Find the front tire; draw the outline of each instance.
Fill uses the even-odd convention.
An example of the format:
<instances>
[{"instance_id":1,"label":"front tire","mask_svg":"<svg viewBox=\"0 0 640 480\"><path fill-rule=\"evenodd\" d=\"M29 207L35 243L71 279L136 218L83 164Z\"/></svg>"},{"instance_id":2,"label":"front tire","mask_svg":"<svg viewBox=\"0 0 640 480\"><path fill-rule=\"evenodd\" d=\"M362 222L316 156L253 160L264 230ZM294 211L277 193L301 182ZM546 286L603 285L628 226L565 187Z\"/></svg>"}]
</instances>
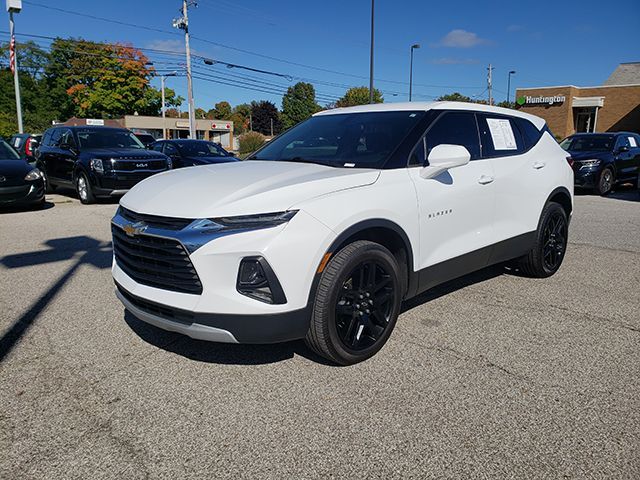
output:
<instances>
[{"instance_id":1,"label":"front tire","mask_svg":"<svg viewBox=\"0 0 640 480\"><path fill-rule=\"evenodd\" d=\"M399 315L402 298L401 287L401 271L395 258L385 247L371 241L356 241L343 248L331 259L322 273L315 297L310 327L305 341L310 348L320 355L340 365L351 365L365 360L376 354L384 345L390 336Z\"/></svg>"},{"instance_id":2,"label":"front tire","mask_svg":"<svg viewBox=\"0 0 640 480\"><path fill-rule=\"evenodd\" d=\"M526 274L532 277L541 278L545 278L555 274L560 267L565 256L568 238L568 224L567 215L563 207L559 203L551 202L544 207L536 234L536 241L534 247L520 261L520 268Z\"/></svg>"},{"instance_id":3,"label":"front tire","mask_svg":"<svg viewBox=\"0 0 640 480\"><path fill-rule=\"evenodd\" d=\"M614 174L611 168L607 167L602 170L599 178L598 183L596 190L599 195L604 196L608 195L611 191L613 187L615 179Z\"/></svg>"},{"instance_id":4,"label":"front tire","mask_svg":"<svg viewBox=\"0 0 640 480\"><path fill-rule=\"evenodd\" d=\"M93 193L91 185L85 173L82 172L77 175L76 180L76 191L80 200L82 204L90 204L95 203L95 197Z\"/></svg>"}]
</instances>

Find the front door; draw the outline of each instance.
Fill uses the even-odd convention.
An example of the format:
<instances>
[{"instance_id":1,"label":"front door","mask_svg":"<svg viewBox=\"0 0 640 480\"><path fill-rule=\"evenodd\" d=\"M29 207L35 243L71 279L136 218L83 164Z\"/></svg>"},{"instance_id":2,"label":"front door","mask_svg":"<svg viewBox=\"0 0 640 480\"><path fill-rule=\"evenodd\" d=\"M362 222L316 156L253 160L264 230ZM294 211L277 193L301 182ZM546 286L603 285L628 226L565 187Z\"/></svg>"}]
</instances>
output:
<instances>
[{"instance_id":1,"label":"front door","mask_svg":"<svg viewBox=\"0 0 640 480\"><path fill-rule=\"evenodd\" d=\"M634 135L621 134L617 139L614 149L616 173L616 177L617 181L635 180L638 174L638 167L640 160L640 148Z\"/></svg>"},{"instance_id":2,"label":"front door","mask_svg":"<svg viewBox=\"0 0 640 480\"><path fill-rule=\"evenodd\" d=\"M410 158L409 173L416 190L419 208L420 240L419 262L415 269L426 270L427 278L421 278L422 290L439 281L446 280L483 267L488 263L489 247L493 243L494 173L490 162L480 159L480 147L475 116L473 112L445 112L432 125L414 150ZM420 172L432 148L441 144L463 145L471 153L471 161L466 165L452 169L432 179L425 179L420 176ZM430 278L431 274L440 278Z\"/></svg>"}]
</instances>

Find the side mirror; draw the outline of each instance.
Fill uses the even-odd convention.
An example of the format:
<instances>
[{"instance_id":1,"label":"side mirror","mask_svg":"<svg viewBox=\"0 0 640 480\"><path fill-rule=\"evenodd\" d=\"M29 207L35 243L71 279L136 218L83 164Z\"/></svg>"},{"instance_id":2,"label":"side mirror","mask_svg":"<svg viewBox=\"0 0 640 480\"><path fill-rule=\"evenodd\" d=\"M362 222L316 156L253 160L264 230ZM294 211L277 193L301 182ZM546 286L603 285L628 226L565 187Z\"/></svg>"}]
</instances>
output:
<instances>
[{"instance_id":1,"label":"side mirror","mask_svg":"<svg viewBox=\"0 0 640 480\"><path fill-rule=\"evenodd\" d=\"M420 177L427 179L435 178L442 173L452 168L463 166L469 163L470 159L470 154L466 147L460 145L442 144L434 147L429 154L428 159L429 165L422 168L420 172Z\"/></svg>"},{"instance_id":2,"label":"side mirror","mask_svg":"<svg viewBox=\"0 0 640 480\"><path fill-rule=\"evenodd\" d=\"M626 146L622 146L618 149L618 153L622 153L630 151L629 150L629 146L624 145Z\"/></svg>"}]
</instances>

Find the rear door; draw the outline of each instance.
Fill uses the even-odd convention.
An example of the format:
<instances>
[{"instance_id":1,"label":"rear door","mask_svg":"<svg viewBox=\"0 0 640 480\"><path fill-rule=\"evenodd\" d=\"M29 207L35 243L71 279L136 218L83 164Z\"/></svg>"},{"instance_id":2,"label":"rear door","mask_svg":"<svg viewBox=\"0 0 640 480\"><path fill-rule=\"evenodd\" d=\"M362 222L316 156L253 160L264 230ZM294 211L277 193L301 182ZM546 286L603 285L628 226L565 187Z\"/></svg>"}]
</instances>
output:
<instances>
[{"instance_id":1,"label":"rear door","mask_svg":"<svg viewBox=\"0 0 640 480\"><path fill-rule=\"evenodd\" d=\"M447 111L436 119L411 154L408 171L416 190L419 208L420 236L419 270L457 258L459 265L444 264L442 269L431 270L440 280L445 280L486 266L489 255L487 247L493 243L494 177L491 163L481 159L477 125L474 113L466 111ZM420 172L432 148L441 144L463 145L471 153L471 161L466 165L452 169L434 178L425 179L420 176ZM428 288L430 279L421 280L422 288Z\"/></svg>"},{"instance_id":2,"label":"rear door","mask_svg":"<svg viewBox=\"0 0 640 480\"><path fill-rule=\"evenodd\" d=\"M173 163L173 168L180 168L186 166L181 155L177 148L174 144L165 141L164 146L163 153L171 158Z\"/></svg>"},{"instance_id":3,"label":"rear door","mask_svg":"<svg viewBox=\"0 0 640 480\"><path fill-rule=\"evenodd\" d=\"M75 167L77 147L73 133L70 129L65 129L62 133L59 143L59 166L61 178L70 182L73 178L73 172Z\"/></svg>"},{"instance_id":4,"label":"rear door","mask_svg":"<svg viewBox=\"0 0 640 480\"><path fill-rule=\"evenodd\" d=\"M63 128L54 128L51 133L47 148L42 150L42 155L46 168L48 177L51 179L63 179L62 174L62 169L61 164L62 160L61 155L61 151L59 148L60 140L63 132Z\"/></svg>"}]
</instances>

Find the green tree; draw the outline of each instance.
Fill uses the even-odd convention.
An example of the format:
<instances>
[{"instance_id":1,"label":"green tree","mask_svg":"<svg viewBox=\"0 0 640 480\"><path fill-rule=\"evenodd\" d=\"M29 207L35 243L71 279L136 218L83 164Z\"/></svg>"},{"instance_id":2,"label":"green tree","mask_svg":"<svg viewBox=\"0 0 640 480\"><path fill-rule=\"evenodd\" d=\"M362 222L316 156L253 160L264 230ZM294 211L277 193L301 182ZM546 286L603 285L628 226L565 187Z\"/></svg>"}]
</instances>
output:
<instances>
[{"instance_id":1,"label":"green tree","mask_svg":"<svg viewBox=\"0 0 640 480\"><path fill-rule=\"evenodd\" d=\"M254 132L248 132L244 134L239 137L239 154L245 154L252 153L262 146L265 142L265 136L257 132L253 131Z\"/></svg>"},{"instance_id":2,"label":"green tree","mask_svg":"<svg viewBox=\"0 0 640 480\"><path fill-rule=\"evenodd\" d=\"M497 104L498 107L513 109L517 108L516 107L516 104L513 102L502 101Z\"/></svg>"},{"instance_id":3,"label":"green tree","mask_svg":"<svg viewBox=\"0 0 640 480\"><path fill-rule=\"evenodd\" d=\"M315 113L322 109L316 102L315 97L315 90L312 84L303 82L299 82L291 87L289 87L282 100L282 116L281 114L283 128L287 129L308 118Z\"/></svg>"},{"instance_id":4,"label":"green tree","mask_svg":"<svg viewBox=\"0 0 640 480\"><path fill-rule=\"evenodd\" d=\"M254 100L251 104L251 111L253 130L264 135L270 135L272 124L273 126L273 134L276 135L281 131L281 125L278 110L274 103L262 100L258 102Z\"/></svg>"},{"instance_id":5,"label":"green tree","mask_svg":"<svg viewBox=\"0 0 640 480\"><path fill-rule=\"evenodd\" d=\"M228 101L222 101L214 104L216 119L225 120L229 119L232 113L232 108Z\"/></svg>"},{"instance_id":6,"label":"green tree","mask_svg":"<svg viewBox=\"0 0 640 480\"><path fill-rule=\"evenodd\" d=\"M369 87L352 87L347 91L343 97L338 100L335 104L336 107L345 107L369 104ZM384 101L382 94L379 90L374 88L373 96L374 103L383 103Z\"/></svg>"},{"instance_id":7,"label":"green tree","mask_svg":"<svg viewBox=\"0 0 640 480\"><path fill-rule=\"evenodd\" d=\"M196 108L194 112L196 119L202 119L206 118L207 114L207 113L204 109L200 108Z\"/></svg>"},{"instance_id":8,"label":"green tree","mask_svg":"<svg viewBox=\"0 0 640 480\"><path fill-rule=\"evenodd\" d=\"M468 102L473 102L473 100L469 97L461 94L457 92L454 92L454 93L443 95L437 98L437 101L447 101Z\"/></svg>"}]
</instances>

